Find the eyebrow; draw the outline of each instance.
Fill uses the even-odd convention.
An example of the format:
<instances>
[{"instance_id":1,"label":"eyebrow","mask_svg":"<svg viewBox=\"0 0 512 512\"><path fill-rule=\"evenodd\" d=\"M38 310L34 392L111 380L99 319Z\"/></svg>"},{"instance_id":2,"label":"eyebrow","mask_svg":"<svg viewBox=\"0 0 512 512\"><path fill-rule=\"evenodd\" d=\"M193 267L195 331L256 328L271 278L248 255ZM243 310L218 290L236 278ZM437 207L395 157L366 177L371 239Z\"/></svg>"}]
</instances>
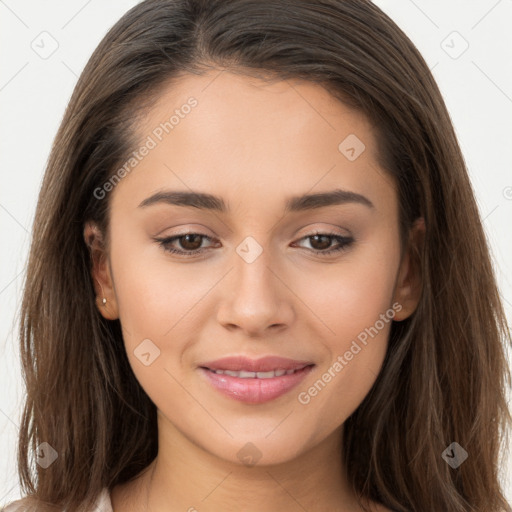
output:
<instances>
[{"instance_id":1,"label":"eyebrow","mask_svg":"<svg viewBox=\"0 0 512 512\"><path fill-rule=\"evenodd\" d=\"M189 207L213 211L221 213L228 213L230 209L222 198L211 194L191 191L174 191L166 190L158 192L143 200L138 206L142 208L161 203L180 206ZM289 198L285 204L285 213L299 212L328 206L355 203L363 205L369 208L374 208L373 203L366 197L360 194L350 191L340 189L336 189L331 191L313 194L306 194Z\"/></svg>"}]
</instances>

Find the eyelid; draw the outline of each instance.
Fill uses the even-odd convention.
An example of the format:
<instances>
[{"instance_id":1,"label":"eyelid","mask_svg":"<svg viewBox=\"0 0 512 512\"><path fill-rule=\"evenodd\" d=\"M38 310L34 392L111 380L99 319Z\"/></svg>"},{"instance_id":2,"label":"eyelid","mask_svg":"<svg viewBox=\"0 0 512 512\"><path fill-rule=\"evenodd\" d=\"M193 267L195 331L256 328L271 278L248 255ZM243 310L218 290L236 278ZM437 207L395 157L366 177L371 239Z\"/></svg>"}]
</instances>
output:
<instances>
[{"instance_id":1,"label":"eyelid","mask_svg":"<svg viewBox=\"0 0 512 512\"><path fill-rule=\"evenodd\" d=\"M315 234L329 234L333 236L345 237L348 238L353 237L352 233L349 229L341 227L332 223L312 223L296 231L294 236L299 236L297 237L302 238L305 236L312 236ZM319 228L317 224L323 224L323 226ZM300 235L304 230L305 234ZM310 227L312 226L317 226L317 227Z\"/></svg>"},{"instance_id":2,"label":"eyelid","mask_svg":"<svg viewBox=\"0 0 512 512\"><path fill-rule=\"evenodd\" d=\"M346 228L342 228L332 223L321 223L330 227L321 227L311 228L308 226L320 224L316 223L312 223L301 228L295 231L292 236L295 238L302 238L315 235L316 234L328 234L332 236L337 236L345 238L353 238L352 232ZM190 224L174 233L160 237L167 239L172 237L181 236L192 234L200 235L210 239L216 239L214 235L205 233L204 231L212 232L201 224ZM158 232L155 236L159 236L160 233L169 230L167 228ZM200 231L194 231L196 225ZM303 230L305 234L299 235Z\"/></svg>"},{"instance_id":3,"label":"eyelid","mask_svg":"<svg viewBox=\"0 0 512 512\"><path fill-rule=\"evenodd\" d=\"M155 236L160 236L163 238L168 238L181 235L194 234L199 234L204 236L208 236L213 238L213 235L208 235L205 231L212 232L207 227L201 224L192 223L190 224L186 224L186 227L176 227L177 231L172 233L168 235L160 235L160 233L163 233L173 228L169 226L164 229L158 231Z\"/></svg>"}]
</instances>

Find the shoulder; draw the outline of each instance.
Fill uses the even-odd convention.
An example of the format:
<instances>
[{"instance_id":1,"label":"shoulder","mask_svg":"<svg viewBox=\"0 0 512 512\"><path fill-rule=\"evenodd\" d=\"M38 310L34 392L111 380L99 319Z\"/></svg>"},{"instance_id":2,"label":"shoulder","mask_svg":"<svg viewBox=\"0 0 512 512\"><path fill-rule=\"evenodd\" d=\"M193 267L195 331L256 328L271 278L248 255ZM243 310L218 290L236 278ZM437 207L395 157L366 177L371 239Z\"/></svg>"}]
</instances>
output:
<instances>
[{"instance_id":1,"label":"shoulder","mask_svg":"<svg viewBox=\"0 0 512 512\"><path fill-rule=\"evenodd\" d=\"M50 505L42 506L34 497L25 497L8 504L4 507L0 508L0 512L58 512L57 507ZM91 510L91 512L113 512L109 490L105 486L100 493L97 498L95 505Z\"/></svg>"},{"instance_id":2,"label":"shoulder","mask_svg":"<svg viewBox=\"0 0 512 512\"><path fill-rule=\"evenodd\" d=\"M36 507L36 501L32 498L27 497L15 501L8 504L1 508L1 512L32 512L32 511L36 512L37 508Z\"/></svg>"}]
</instances>

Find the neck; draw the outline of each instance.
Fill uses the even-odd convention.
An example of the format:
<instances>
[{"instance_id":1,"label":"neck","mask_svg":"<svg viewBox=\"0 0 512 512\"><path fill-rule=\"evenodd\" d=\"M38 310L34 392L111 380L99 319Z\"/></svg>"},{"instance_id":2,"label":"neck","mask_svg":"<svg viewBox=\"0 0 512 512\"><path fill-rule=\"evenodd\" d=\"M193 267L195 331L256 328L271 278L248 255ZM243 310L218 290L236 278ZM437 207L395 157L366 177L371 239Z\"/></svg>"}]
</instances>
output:
<instances>
[{"instance_id":1,"label":"neck","mask_svg":"<svg viewBox=\"0 0 512 512\"><path fill-rule=\"evenodd\" d=\"M156 458L130 486L124 485L124 492L117 488L112 491L113 510L133 510L157 512L170 511L205 512L223 510L243 510L247 512L318 511L357 512L361 511L354 494L350 491L341 457L341 444L342 430L337 430L320 444L291 460L281 463L269 465L258 465L255 447L251 461L251 447L245 448L249 457L235 462L217 457L191 441L159 414L159 452Z\"/></svg>"}]
</instances>

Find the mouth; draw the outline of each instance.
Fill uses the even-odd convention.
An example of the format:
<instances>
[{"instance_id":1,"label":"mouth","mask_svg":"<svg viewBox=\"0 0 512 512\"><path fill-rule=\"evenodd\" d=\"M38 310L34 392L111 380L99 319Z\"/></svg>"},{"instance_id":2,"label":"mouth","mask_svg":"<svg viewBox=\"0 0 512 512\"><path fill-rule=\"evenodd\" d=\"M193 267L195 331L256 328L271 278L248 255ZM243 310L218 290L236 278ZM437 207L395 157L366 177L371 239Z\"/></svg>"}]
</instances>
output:
<instances>
[{"instance_id":1,"label":"mouth","mask_svg":"<svg viewBox=\"0 0 512 512\"><path fill-rule=\"evenodd\" d=\"M281 377L285 375L291 375L298 372L307 367L312 365L304 365L299 368L286 370L284 369L278 369L262 372L263 371L256 372L245 370L235 371L231 370L213 369L206 367L200 367L218 375L226 375L243 379L269 379L277 377Z\"/></svg>"},{"instance_id":2,"label":"mouth","mask_svg":"<svg viewBox=\"0 0 512 512\"><path fill-rule=\"evenodd\" d=\"M250 371L246 369L235 370L212 368L201 365L198 369L209 385L224 396L234 400L248 404L261 404L275 399L288 393L307 377L316 365L313 363L299 364L296 368L277 368L266 371Z\"/></svg>"},{"instance_id":3,"label":"mouth","mask_svg":"<svg viewBox=\"0 0 512 512\"><path fill-rule=\"evenodd\" d=\"M215 371L219 370L224 372L228 371L235 372L243 372L249 379L255 376L247 374L254 373L258 373L262 374L270 372L283 371L287 372L291 370L299 370L309 365L314 364L312 361L302 360L298 360L277 356L270 355L256 359L243 355L234 355L215 360L200 363L199 367ZM263 374L261 378L266 378Z\"/></svg>"}]
</instances>

